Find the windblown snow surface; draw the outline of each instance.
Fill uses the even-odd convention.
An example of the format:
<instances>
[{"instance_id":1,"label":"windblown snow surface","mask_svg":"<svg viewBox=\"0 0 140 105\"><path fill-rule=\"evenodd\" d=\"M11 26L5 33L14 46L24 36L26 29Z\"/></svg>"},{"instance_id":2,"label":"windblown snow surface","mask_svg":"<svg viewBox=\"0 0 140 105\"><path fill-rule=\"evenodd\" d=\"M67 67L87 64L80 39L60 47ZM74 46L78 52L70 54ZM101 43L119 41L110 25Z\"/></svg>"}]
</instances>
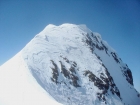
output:
<instances>
[{"instance_id":1,"label":"windblown snow surface","mask_svg":"<svg viewBox=\"0 0 140 105\"><path fill-rule=\"evenodd\" d=\"M140 105L140 95L135 89L133 85L133 79L131 71L125 63L123 63L121 59L111 47L106 42L102 40L101 35L90 30L84 25L64 24L57 26L50 24L43 31L38 34L15 56L0 67L0 105L60 105L60 103L64 105Z\"/></svg>"}]
</instances>

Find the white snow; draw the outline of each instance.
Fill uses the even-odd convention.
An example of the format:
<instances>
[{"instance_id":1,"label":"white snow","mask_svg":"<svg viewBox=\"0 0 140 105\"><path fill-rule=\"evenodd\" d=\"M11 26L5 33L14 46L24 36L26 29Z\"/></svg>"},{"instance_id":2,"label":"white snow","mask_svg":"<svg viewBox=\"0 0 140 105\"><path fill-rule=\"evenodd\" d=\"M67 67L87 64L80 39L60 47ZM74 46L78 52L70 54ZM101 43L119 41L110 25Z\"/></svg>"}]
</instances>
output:
<instances>
[{"instance_id":1,"label":"white snow","mask_svg":"<svg viewBox=\"0 0 140 105\"><path fill-rule=\"evenodd\" d=\"M28 69L28 68L22 57L21 52L15 56L0 67L0 105L62 105L57 102L44 90L43 89L36 81L33 77Z\"/></svg>"},{"instance_id":2,"label":"white snow","mask_svg":"<svg viewBox=\"0 0 140 105\"><path fill-rule=\"evenodd\" d=\"M105 102L101 102L97 97L97 93L103 92L93 84L95 83L89 81L88 76L83 75L86 70L90 70L96 77L100 78L101 73L105 74L105 68L101 64L103 63L107 68L109 72L113 78L115 83L120 91L122 102L118 96L114 95L108 90L109 95L105 96L107 101L107 105L121 105L125 104L134 105L139 105L140 101L140 98L137 97L137 92L135 92L134 87L127 82L121 71L120 67L125 65L121 60L120 64L116 63L110 53L116 51L108 45L107 42L103 41L100 34L93 32L94 36L96 36L99 42L99 46L102 46L101 41L108 49L108 54L103 50L99 50L96 48L94 48L94 52L92 53L88 45L82 41L85 40L87 33L92 39L91 35L92 31L85 26L87 25L76 25L67 23L59 26L54 26L56 25L51 24L45 27L43 31L38 34L15 56L0 67L0 105L55 105L59 105L58 101L59 102L65 105L105 105ZM70 80L63 75L62 73L60 61L65 67L68 71L74 62L78 63L75 67L76 71L75 75L79 78L78 83L81 87L77 87L77 88L70 84ZM53 73L52 68L56 67L52 64L51 59L57 65L59 74L58 79L59 82L61 81L61 83L55 83L51 80ZM102 61L97 58L94 53L95 53L100 57ZM64 58L68 59L70 63L66 62ZM93 39L91 40L96 43L98 43Z\"/></svg>"}]
</instances>

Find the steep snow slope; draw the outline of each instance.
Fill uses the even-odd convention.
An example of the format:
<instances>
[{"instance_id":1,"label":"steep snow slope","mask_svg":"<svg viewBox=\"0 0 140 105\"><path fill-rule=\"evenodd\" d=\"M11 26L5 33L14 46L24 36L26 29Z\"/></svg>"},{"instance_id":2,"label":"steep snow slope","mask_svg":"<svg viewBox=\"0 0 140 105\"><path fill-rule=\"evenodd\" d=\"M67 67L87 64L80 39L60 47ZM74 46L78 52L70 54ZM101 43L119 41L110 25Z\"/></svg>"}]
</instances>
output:
<instances>
[{"instance_id":1,"label":"steep snow slope","mask_svg":"<svg viewBox=\"0 0 140 105\"><path fill-rule=\"evenodd\" d=\"M41 32L32 39L20 52L7 62L0 67L0 105L59 105L59 103L66 105L125 105L140 105L140 98L137 91L134 88L133 83L133 79L131 71L126 64L122 62L122 61L113 49L106 42L102 40L101 35L93 32L84 25L64 24L57 26L50 24Z\"/></svg>"},{"instance_id":2,"label":"steep snow slope","mask_svg":"<svg viewBox=\"0 0 140 105\"><path fill-rule=\"evenodd\" d=\"M0 105L61 105L55 101L50 95L43 90L33 77L28 69L27 65L26 64L23 59L21 52L18 53L18 54L4 64L0 67Z\"/></svg>"},{"instance_id":3,"label":"steep snow slope","mask_svg":"<svg viewBox=\"0 0 140 105\"><path fill-rule=\"evenodd\" d=\"M140 97L138 97L138 92L134 89L133 84L133 79L131 71L125 63L123 63L116 53L106 42L101 39L101 35L94 33L90 30L84 25L64 24L57 26L50 24L41 32L32 39L25 47L22 51L23 58L27 64L29 69L36 80L40 85L48 93L56 100L61 103L67 105L105 105L103 104L112 105L140 105Z\"/></svg>"}]
</instances>

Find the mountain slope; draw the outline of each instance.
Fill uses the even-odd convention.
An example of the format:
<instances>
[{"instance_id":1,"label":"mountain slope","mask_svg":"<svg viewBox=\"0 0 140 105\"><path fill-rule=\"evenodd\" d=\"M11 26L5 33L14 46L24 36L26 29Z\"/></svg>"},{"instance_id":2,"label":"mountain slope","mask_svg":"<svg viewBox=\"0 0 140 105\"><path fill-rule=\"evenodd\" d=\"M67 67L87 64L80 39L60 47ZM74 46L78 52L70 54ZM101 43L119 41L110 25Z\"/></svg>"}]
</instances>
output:
<instances>
[{"instance_id":1,"label":"mountain slope","mask_svg":"<svg viewBox=\"0 0 140 105\"><path fill-rule=\"evenodd\" d=\"M32 76L28 68L23 59L21 52L20 52L12 58L0 67L0 105L48 105L46 104L50 103L50 105L62 105L58 103L53 99L53 98L42 89L42 87L40 87L36 81Z\"/></svg>"},{"instance_id":2,"label":"mountain slope","mask_svg":"<svg viewBox=\"0 0 140 105\"><path fill-rule=\"evenodd\" d=\"M90 30L84 25L64 24L57 26L50 24L41 32L32 39L23 49L20 53L13 58L14 60L18 55L20 56L19 60L13 61L9 61L9 64L4 64L0 69L3 75L4 69L7 65L12 68L14 67L10 66L11 62L15 65L16 69L12 69L13 71L15 70L15 77L20 81L14 84L15 88L21 89L21 91L24 91L23 86L20 79L22 78L21 74L26 74L23 76L26 82L31 88L25 90L27 91L22 93L27 94L32 88L34 91L40 93L40 95L35 96L35 100L37 100L37 96L43 95L42 101L41 102L48 99L56 104L61 103L65 105L106 105L104 104L111 105L140 105L140 96L139 98L138 93L134 88L133 83L133 79L131 71L126 64L122 62L122 61L113 49L106 42L102 40L101 36L97 33L95 33ZM24 100L18 101L21 102L28 103L27 97L26 99L20 98ZM57 102L53 101L50 97L51 95ZM20 68L17 68L18 65L21 65ZM4 80L2 76L2 81L4 84ZM18 94L20 97L24 94ZM21 84L21 86L17 86L17 84ZM23 72L18 73L20 70ZM38 105L40 104L33 101ZM5 75L8 73L6 71ZM13 72L10 74L13 75ZM10 81L15 81L15 79L13 80ZM29 82L31 78L31 82ZM12 94L14 94L14 90Z\"/></svg>"}]
</instances>

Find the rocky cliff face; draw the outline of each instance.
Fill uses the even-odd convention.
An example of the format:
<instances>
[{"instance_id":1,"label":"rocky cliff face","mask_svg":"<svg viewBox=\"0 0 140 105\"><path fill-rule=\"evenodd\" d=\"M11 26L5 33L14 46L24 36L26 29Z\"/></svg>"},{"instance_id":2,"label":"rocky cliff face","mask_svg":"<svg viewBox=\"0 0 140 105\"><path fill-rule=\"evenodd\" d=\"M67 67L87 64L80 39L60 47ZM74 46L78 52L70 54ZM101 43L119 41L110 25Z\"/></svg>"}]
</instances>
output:
<instances>
[{"instance_id":1,"label":"rocky cliff face","mask_svg":"<svg viewBox=\"0 0 140 105\"><path fill-rule=\"evenodd\" d=\"M36 80L42 87L47 92L57 101L65 105L123 105L140 105L140 99L138 93L133 86L133 79L131 71L125 63L123 63L121 59L117 54L101 37L98 33L95 33L88 29L85 25L64 24L59 26L52 25L48 25L45 29L33 38L25 47L22 51L22 55L24 59L27 64L29 69Z\"/></svg>"}]
</instances>

